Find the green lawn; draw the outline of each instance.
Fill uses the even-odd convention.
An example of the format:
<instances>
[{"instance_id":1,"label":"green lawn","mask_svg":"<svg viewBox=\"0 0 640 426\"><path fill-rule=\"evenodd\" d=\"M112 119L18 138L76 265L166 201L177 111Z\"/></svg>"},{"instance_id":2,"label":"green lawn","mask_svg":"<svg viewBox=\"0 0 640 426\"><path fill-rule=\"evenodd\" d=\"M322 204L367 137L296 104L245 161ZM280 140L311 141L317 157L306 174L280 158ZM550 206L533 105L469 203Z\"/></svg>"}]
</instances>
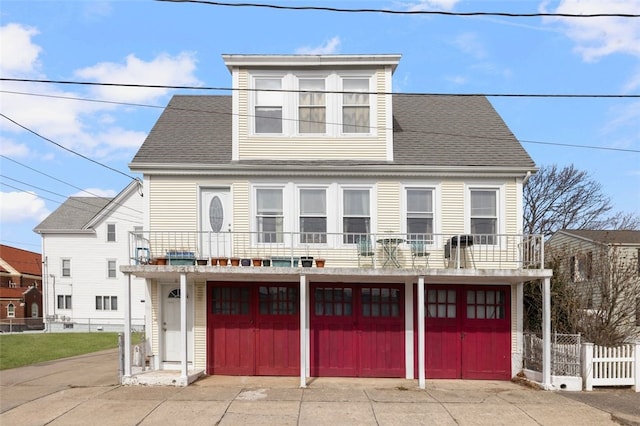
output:
<instances>
[{"instance_id":1,"label":"green lawn","mask_svg":"<svg viewBox=\"0 0 640 426\"><path fill-rule=\"evenodd\" d=\"M118 333L75 333L44 333L12 334L0 334L0 370L18 367L61 358L99 351L118 347Z\"/></svg>"}]
</instances>

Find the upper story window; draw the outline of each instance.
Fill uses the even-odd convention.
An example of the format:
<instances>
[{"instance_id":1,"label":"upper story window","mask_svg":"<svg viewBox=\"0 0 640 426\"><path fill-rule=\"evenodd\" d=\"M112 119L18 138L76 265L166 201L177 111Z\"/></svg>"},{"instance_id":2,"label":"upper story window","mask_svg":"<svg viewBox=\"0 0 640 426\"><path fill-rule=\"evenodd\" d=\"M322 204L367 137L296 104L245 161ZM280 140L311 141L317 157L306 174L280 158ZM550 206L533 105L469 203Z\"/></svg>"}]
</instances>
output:
<instances>
[{"instance_id":1,"label":"upper story window","mask_svg":"<svg viewBox=\"0 0 640 426\"><path fill-rule=\"evenodd\" d=\"M343 213L342 224L344 236L343 243L357 243L363 234L369 234L371 231L371 218L370 213L371 209L370 202L370 189L343 189Z\"/></svg>"},{"instance_id":2,"label":"upper story window","mask_svg":"<svg viewBox=\"0 0 640 426\"><path fill-rule=\"evenodd\" d=\"M347 71L337 72L315 71L280 72L274 71L258 71L253 73L249 83L252 90L249 100L249 114L253 116L251 127L252 134L259 136L270 136L307 137L311 135L320 135L330 137L338 137L348 135L374 135L376 130L371 127L375 113L375 95L371 94L374 72L361 72Z\"/></svg>"},{"instance_id":3,"label":"upper story window","mask_svg":"<svg viewBox=\"0 0 640 426\"><path fill-rule=\"evenodd\" d=\"M255 133L279 134L283 134L283 117L284 93L280 91L282 88L282 78L257 78L255 81L255 110L254 114L255 120Z\"/></svg>"},{"instance_id":4,"label":"upper story window","mask_svg":"<svg viewBox=\"0 0 640 426\"><path fill-rule=\"evenodd\" d=\"M357 78L349 78L342 81L343 87L342 118L342 133L370 133L370 116L369 79Z\"/></svg>"},{"instance_id":5,"label":"upper story window","mask_svg":"<svg viewBox=\"0 0 640 426\"><path fill-rule=\"evenodd\" d=\"M470 192L470 233L474 235L474 242L480 244L495 244L498 231L498 189L472 189Z\"/></svg>"},{"instance_id":6,"label":"upper story window","mask_svg":"<svg viewBox=\"0 0 640 426\"><path fill-rule=\"evenodd\" d=\"M70 277L71 275L71 260L69 259L62 259L62 276L65 277Z\"/></svg>"},{"instance_id":7,"label":"upper story window","mask_svg":"<svg viewBox=\"0 0 640 426\"><path fill-rule=\"evenodd\" d=\"M424 188L411 188L406 190L406 228L408 241L432 241L432 237L434 226L433 197L433 190Z\"/></svg>"},{"instance_id":8,"label":"upper story window","mask_svg":"<svg viewBox=\"0 0 640 426\"><path fill-rule=\"evenodd\" d=\"M282 188L256 188L256 214L258 237L258 242L265 243L283 243L283 238L284 212L283 207L283 192Z\"/></svg>"},{"instance_id":9,"label":"upper story window","mask_svg":"<svg viewBox=\"0 0 640 426\"><path fill-rule=\"evenodd\" d=\"M300 134L305 133L324 134L326 131L326 94L322 93L325 89L325 79L300 78L299 82L298 123L298 130Z\"/></svg>"},{"instance_id":10,"label":"upper story window","mask_svg":"<svg viewBox=\"0 0 640 426\"><path fill-rule=\"evenodd\" d=\"M108 260L107 263L107 277L110 278L116 278L117 274L117 271L116 260Z\"/></svg>"},{"instance_id":11,"label":"upper story window","mask_svg":"<svg viewBox=\"0 0 640 426\"><path fill-rule=\"evenodd\" d=\"M299 217L300 233L300 243L327 243L327 208L326 189L300 189L300 212Z\"/></svg>"},{"instance_id":12,"label":"upper story window","mask_svg":"<svg viewBox=\"0 0 640 426\"><path fill-rule=\"evenodd\" d=\"M112 224L107 224L107 241L110 242L115 242L116 240L116 224L110 223Z\"/></svg>"}]
</instances>

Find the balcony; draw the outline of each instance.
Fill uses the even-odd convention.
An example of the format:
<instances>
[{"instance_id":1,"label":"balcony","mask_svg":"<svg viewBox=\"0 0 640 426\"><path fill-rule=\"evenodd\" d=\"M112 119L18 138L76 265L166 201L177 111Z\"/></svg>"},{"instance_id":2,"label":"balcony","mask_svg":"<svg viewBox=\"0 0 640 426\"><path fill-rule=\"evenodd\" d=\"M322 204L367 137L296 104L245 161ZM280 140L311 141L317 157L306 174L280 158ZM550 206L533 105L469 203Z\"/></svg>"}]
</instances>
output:
<instances>
[{"instance_id":1,"label":"balcony","mask_svg":"<svg viewBox=\"0 0 640 426\"><path fill-rule=\"evenodd\" d=\"M177 266L194 265L213 267L224 267L238 262L239 266L301 267L306 266L318 267L323 259L326 268L364 268L377 270L406 269L473 269L509 270L542 269L544 264L543 239L541 235L501 234L484 235L472 234L406 234L389 232L364 234L327 233L233 232L214 233L204 232L188 232L150 231L130 233L130 265L150 265L165 264ZM303 266L304 258L312 258L310 266L308 259Z\"/></svg>"}]
</instances>

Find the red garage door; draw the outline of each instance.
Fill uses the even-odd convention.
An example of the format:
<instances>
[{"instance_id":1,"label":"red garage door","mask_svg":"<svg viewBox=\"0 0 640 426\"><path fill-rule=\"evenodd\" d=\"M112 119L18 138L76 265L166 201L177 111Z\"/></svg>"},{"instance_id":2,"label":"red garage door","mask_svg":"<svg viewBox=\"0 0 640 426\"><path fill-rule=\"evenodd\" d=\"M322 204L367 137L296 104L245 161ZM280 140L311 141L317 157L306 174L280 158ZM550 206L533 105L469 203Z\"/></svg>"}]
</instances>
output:
<instances>
[{"instance_id":1,"label":"red garage door","mask_svg":"<svg viewBox=\"0 0 640 426\"><path fill-rule=\"evenodd\" d=\"M511 379L510 287L506 286L430 286L425 289L426 337L425 347L426 367L426 378L499 379Z\"/></svg>"},{"instance_id":2,"label":"red garage door","mask_svg":"<svg viewBox=\"0 0 640 426\"><path fill-rule=\"evenodd\" d=\"M311 376L379 377L403 377L405 373L404 312L404 293L402 285L381 285L371 286L314 284L311 289L311 308L310 317L311 339Z\"/></svg>"},{"instance_id":3,"label":"red garage door","mask_svg":"<svg viewBox=\"0 0 640 426\"><path fill-rule=\"evenodd\" d=\"M258 285L235 283L208 283L208 324L207 331L208 347L207 374L243 375L299 375L300 346L299 341L299 299L297 284L278 284Z\"/></svg>"}]
</instances>

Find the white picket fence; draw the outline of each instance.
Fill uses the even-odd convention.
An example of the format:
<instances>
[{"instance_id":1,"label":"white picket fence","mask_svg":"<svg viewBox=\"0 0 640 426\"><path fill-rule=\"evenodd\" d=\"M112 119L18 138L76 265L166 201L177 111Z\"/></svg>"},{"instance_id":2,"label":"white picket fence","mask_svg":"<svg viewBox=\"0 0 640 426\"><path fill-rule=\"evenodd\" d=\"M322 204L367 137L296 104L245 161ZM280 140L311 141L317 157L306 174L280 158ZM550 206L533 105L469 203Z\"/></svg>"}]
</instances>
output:
<instances>
[{"instance_id":1,"label":"white picket fence","mask_svg":"<svg viewBox=\"0 0 640 426\"><path fill-rule=\"evenodd\" d=\"M622 345L617 347L606 347L595 345L592 343L583 343L582 348L582 373L585 391L592 391L594 386L622 386L629 385L633 386L636 392L640 392L640 343Z\"/></svg>"}]
</instances>

